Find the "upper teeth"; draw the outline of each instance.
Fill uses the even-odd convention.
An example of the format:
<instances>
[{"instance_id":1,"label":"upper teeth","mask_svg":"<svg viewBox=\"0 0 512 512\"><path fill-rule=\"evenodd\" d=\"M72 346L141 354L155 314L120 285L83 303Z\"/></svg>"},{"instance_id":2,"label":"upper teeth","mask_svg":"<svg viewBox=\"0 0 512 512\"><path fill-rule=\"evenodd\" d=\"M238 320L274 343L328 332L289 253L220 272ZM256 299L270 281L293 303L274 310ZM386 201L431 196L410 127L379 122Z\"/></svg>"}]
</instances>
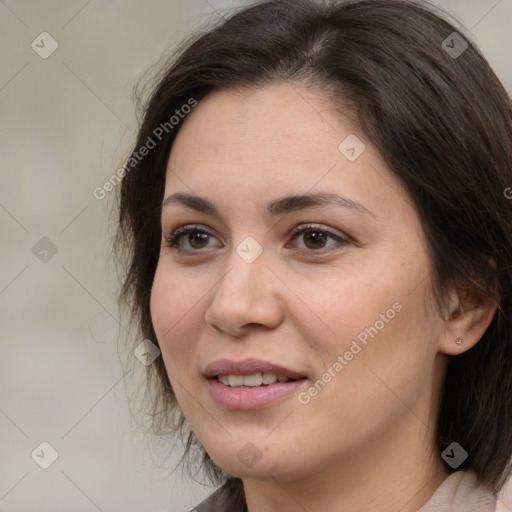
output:
<instances>
[{"instance_id":1,"label":"upper teeth","mask_svg":"<svg viewBox=\"0 0 512 512\"><path fill-rule=\"evenodd\" d=\"M287 376L271 373L264 372L266 373L257 373L249 375L218 375L218 379L222 384L232 386L230 387L247 386L255 387L260 386L263 384L268 385L274 384L276 381L283 382L289 381Z\"/></svg>"}]
</instances>

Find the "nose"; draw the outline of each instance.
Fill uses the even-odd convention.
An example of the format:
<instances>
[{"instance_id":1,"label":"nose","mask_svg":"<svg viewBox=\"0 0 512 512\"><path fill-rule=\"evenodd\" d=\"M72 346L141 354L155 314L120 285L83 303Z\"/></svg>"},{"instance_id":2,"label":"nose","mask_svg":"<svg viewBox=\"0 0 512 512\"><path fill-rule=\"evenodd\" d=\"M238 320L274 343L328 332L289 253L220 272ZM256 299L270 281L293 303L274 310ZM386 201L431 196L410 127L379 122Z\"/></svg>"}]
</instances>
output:
<instances>
[{"instance_id":1,"label":"nose","mask_svg":"<svg viewBox=\"0 0 512 512\"><path fill-rule=\"evenodd\" d=\"M271 264L264 250L257 259L248 264L234 249L222 275L214 288L210 303L205 313L206 324L234 338L240 338L254 328L265 329L275 329L283 320L283 285L270 268Z\"/></svg>"}]
</instances>

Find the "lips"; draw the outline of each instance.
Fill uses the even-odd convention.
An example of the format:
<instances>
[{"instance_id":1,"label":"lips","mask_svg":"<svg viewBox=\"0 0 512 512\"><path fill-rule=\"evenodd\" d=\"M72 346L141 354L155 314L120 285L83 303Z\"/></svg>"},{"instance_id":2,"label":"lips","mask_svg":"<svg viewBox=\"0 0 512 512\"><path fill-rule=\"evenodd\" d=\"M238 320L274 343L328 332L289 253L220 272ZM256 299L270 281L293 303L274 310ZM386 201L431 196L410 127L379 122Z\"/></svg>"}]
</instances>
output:
<instances>
[{"instance_id":1,"label":"lips","mask_svg":"<svg viewBox=\"0 0 512 512\"><path fill-rule=\"evenodd\" d=\"M270 362L254 359L246 359L242 361L237 361L226 359L221 359L208 364L204 372L210 395L213 400L219 407L229 410L256 410L266 408L279 403L297 392L307 384L307 377L295 370ZM267 385L256 386L252 385L248 387L244 385L234 387L224 384L221 380L225 382L228 375L230 382L233 378L238 382L244 376L255 376L255 374L279 376L280 380Z\"/></svg>"},{"instance_id":2,"label":"lips","mask_svg":"<svg viewBox=\"0 0 512 512\"><path fill-rule=\"evenodd\" d=\"M204 371L204 376L208 379L214 378L220 375L250 375L260 373L270 373L285 376L290 379L296 380L308 378L306 376L298 372L274 363L256 359L247 359L240 361L236 361L228 359L220 359L208 364Z\"/></svg>"}]
</instances>

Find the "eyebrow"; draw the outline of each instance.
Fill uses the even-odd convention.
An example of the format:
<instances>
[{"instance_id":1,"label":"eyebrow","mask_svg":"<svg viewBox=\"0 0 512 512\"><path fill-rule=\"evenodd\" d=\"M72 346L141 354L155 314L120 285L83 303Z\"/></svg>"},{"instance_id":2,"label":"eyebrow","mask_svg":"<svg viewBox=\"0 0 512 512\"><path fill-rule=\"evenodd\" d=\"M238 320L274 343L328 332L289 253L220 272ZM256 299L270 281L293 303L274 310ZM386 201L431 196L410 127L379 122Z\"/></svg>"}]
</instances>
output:
<instances>
[{"instance_id":1,"label":"eyebrow","mask_svg":"<svg viewBox=\"0 0 512 512\"><path fill-rule=\"evenodd\" d=\"M269 215L275 216L309 208L330 205L346 207L375 218L375 215L363 205L356 201L334 193L320 192L301 195L291 195L267 202L265 206ZM214 216L221 217L219 210L214 203L203 197L186 193L178 192L172 194L165 199L162 205L162 208L172 204L180 204L192 209Z\"/></svg>"}]
</instances>

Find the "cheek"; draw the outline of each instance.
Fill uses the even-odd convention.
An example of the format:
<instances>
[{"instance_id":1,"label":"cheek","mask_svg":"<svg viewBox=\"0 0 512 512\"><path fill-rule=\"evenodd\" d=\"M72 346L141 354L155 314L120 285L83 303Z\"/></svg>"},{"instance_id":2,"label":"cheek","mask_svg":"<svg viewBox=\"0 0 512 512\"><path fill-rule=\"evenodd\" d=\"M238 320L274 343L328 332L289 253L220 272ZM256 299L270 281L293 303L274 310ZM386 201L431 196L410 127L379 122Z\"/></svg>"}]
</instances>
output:
<instances>
[{"instance_id":1,"label":"cheek","mask_svg":"<svg viewBox=\"0 0 512 512\"><path fill-rule=\"evenodd\" d=\"M295 318L300 322L303 339L307 340L322 373L316 376L327 382L325 389L319 384L323 398L317 402L323 406L334 403L342 409L346 407L348 396L352 407L369 407L374 411L386 409L391 401L402 408L396 394L407 403L417 400L430 375L436 352L436 339L443 324L430 306L429 279L418 285L418 276L424 268L410 268L407 272L397 267L379 265L378 272L352 272L329 279L296 281L296 294L307 299L308 310Z\"/></svg>"},{"instance_id":2,"label":"cheek","mask_svg":"<svg viewBox=\"0 0 512 512\"><path fill-rule=\"evenodd\" d=\"M348 400L351 410L359 411L361 417L365 417L370 413L376 424L391 424L395 419L411 414L407 411L417 411L417 416L426 418L426 405L429 399L429 391L434 375L434 366L436 351L435 333L438 326L424 314L422 297L409 297L400 301L400 311L393 310L394 315L388 315L388 324L383 320L372 321L354 337L343 341L344 346L343 350L344 368L340 373L342 377L329 391L329 396L325 396L327 402L337 404L338 409L346 409Z\"/></svg>"},{"instance_id":3,"label":"cheek","mask_svg":"<svg viewBox=\"0 0 512 512\"><path fill-rule=\"evenodd\" d=\"M197 342L204 317L200 315L201 299L205 291L190 285L190 279L186 280L174 271L159 264L155 276L150 299L150 308L153 325L160 347L164 364L174 393L181 409L187 418L194 418L194 409L197 409L198 381L194 378L197 362Z\"/></svg>"},{"instance_id":4,"label":"cheek","mask_svg":"<svg viewBox=\"0 0 512 512\"><path fill-rule=\"evenodd\" d=\"M193 340L198 338L194 335L194 329L201 325L198 321L194 306L198 306L199 294L190 286L181 282L179 276L171 272L159 263L155 276L151 293L150 302L151 317L156 335L161 349L164 362L172 382L174 375L178 376L187 368L186 364L191 358L194 347Z\"/></svg>"},{"instance_id":5,"label":"cheek","mask_svg":"<svg viewBox=\"0 0 512 512\"><path fill-rule=\"evenodd\" d=\"M363 341L369 336L367 330L376 324L379 332L388 326L397 315L397 305L394 309L392 305L403 296L399 287L380 276L374 275L367 269L349 268L332 269L323 276L311 276L306 279L294 279L294 292L302 301L305 306L300 306L304 313L298 319L309 333L306 339L323 339L324 343L319 341L317 349L330 351L334 350L339 351L345 347L346 343L358 337ZM380 318L384 314L384 321Z\"/></svg>"}]
</instances>

